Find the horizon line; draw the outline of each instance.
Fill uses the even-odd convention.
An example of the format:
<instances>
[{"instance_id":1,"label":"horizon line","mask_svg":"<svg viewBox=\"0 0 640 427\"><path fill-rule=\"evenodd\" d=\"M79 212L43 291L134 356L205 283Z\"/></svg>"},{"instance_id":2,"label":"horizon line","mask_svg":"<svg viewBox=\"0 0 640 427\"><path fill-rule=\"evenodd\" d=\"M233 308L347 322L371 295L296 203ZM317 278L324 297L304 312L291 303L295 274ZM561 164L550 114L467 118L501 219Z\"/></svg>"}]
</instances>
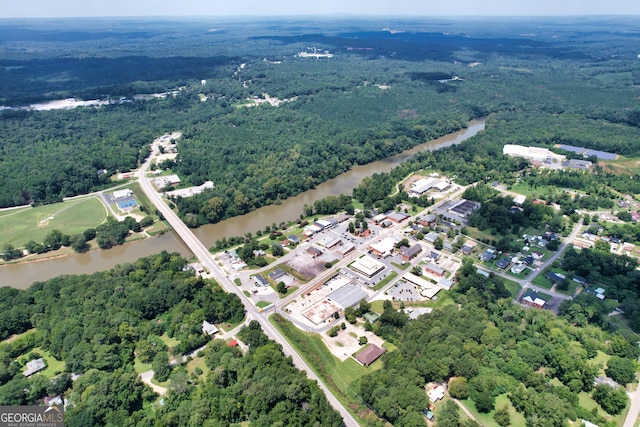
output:
<instances>
[{"instance_id":1,"label":"horizon line","mask_svg":"<svg viewBox=\"0 0 640 427\"><path fill-rule=\"evenodd\" d=\"M213 18L222 19L283 19L302 18L306 19L313 18L353 18L382 19L402 19L413 20L429 18L430 19L443 19L494 18L598 18L626 18L639 17L640 14L572 14L534 15L497 15L493 14L481 15L476 14L462 15L394 15L372 14L329 13L327 14L314 14L306 15L302 14L280 15L275 14L255 15L173 15L169 14L163 15L99 15L77 16L16 16L0 17L0 20L11 20L52 19L157 19L161 18L168 19L182 18L183 19L209 19Z\"/></svg>"}]
</instances>

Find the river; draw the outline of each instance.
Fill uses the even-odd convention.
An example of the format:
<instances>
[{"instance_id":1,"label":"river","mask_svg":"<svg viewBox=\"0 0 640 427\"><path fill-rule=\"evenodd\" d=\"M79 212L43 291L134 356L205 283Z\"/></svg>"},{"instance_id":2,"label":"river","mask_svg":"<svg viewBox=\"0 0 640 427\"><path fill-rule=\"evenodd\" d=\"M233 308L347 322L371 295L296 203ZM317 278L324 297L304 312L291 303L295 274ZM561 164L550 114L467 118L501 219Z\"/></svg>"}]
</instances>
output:
<instances>
[{"instance_id":1,"label":"river","mask_svg":"<svg viewBox=\"0 0 640 427\"><path fill-rule=\"evenodd\" d=\"M298 218L305 204L312 205L315 201L331 195L350 194L364 178L374 174L388 172L420 151L438 149L461 143L484 129L485 123L484 119L477 119L469 122L468 128L425 143L383 160L356 167L297 196L287 199L278 205L269 205L247 214L229 219L216 224L206 225L194 230L197 237L208 247L214 246L216 240L226 237L239 236L262 229L269 225ZM129 262L161 251L178 252L188 258L192 255L175 233L169 232L159 237L155 237L133 242L107 250L96 250L89 253L25 263L11 264L0 267L0 286L8 286L25 289L36 281L44 281L63 274L86 274L109 269L118 264Z\"/></svg>"}]
</instances>

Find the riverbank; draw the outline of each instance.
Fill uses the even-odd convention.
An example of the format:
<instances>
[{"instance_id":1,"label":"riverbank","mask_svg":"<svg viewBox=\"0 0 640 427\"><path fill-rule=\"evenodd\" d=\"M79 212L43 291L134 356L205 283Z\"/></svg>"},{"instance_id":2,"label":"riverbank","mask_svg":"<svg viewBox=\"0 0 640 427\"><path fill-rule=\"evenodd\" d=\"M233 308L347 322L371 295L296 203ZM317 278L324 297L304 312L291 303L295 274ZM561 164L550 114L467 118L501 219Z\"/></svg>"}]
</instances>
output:
<instances>
[{"instance_id":1,"label":"riverbank","mask_svg":"<svg viewBox=\"0 0 640 427\"><path fill-rule=\"evenodd\" d=\"M315 201L331 196L342 194L350 194L365 178L377 173L388 172L414 155L425 150L436 150L458 144L474 136L485 128L485 118L470 121L467 128L424 143L391 157L365 165L357 166L342 174L319 185L315 188L285 200L280 205L267 205L247 214L225 220L216 224L205 225L192 231L207 248L215 245L216 240L238 236L264 229L268 225L298 219L305 205L313 205ZM138 258L156 253L162 250L179 253L188 258L193 255L175 233L171 231L154 239L146 238L107 250L97 250L82 254L72 254L55 258L45 259L39 262L21 262L0 266L0 286L8 286L24 289L35 281L44 281L62 274L87 274L111 268L118 264L133 262Z\"/></svg>"}]
</instances>

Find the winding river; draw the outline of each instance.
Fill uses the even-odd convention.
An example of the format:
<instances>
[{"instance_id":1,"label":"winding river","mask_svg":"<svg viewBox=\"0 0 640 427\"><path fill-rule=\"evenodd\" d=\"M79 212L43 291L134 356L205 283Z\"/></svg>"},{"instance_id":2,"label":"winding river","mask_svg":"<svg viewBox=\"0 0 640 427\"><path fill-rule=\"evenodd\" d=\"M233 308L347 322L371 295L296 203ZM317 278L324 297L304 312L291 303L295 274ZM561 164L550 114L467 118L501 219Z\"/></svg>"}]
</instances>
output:
<instances>
[{"instance_id":1,"label":"winding river","mask_svg":"<svg viewBox=\"0 0 640 427\"><path fill-rule=\"evenodd\" d=\"M274 223L298 218L305 204L312 205L315 201L331 195L350 194L364 178L374 174L388 172L420 151L438 149L461 143L484 129L485 123L484 118L470 121L468 127L462 130L425 143L383 160L356 167L297 196L285 200L279 205L269 205L247 214L229 219L219 223L204 226L194 230L197 237L208 247L212 247L219 238L243 235L249 231L254 232ZM0 268L0 286L8 286L25 289L36 281L43 281L64 274L86 274L109 269L118 264L129 262L161 251L178 252L187 258L192 255L175 233L170 232L160 236L133 242L107 250L97 250L87 253L39 261L5 265Z\"/></svg>"}]
</instances>

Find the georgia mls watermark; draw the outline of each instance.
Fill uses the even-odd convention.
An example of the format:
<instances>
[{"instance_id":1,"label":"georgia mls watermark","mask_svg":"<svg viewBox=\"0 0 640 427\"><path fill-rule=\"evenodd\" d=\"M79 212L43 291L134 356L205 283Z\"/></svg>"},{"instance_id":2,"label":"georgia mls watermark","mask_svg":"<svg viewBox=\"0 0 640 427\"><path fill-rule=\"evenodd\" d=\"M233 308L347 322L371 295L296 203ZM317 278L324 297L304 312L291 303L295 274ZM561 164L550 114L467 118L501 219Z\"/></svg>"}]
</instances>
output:
<instances>
[{"instance_id":1,"label":"georgia mls watermark","mask_svg":"<svg viewBox=\"0 0 640 427\"><path fill-rule=\"evenodd\" d=\"M64 409L53 404L53 406L0 406L0 427L64 427Z\"/></svg>"}]
</instances>

